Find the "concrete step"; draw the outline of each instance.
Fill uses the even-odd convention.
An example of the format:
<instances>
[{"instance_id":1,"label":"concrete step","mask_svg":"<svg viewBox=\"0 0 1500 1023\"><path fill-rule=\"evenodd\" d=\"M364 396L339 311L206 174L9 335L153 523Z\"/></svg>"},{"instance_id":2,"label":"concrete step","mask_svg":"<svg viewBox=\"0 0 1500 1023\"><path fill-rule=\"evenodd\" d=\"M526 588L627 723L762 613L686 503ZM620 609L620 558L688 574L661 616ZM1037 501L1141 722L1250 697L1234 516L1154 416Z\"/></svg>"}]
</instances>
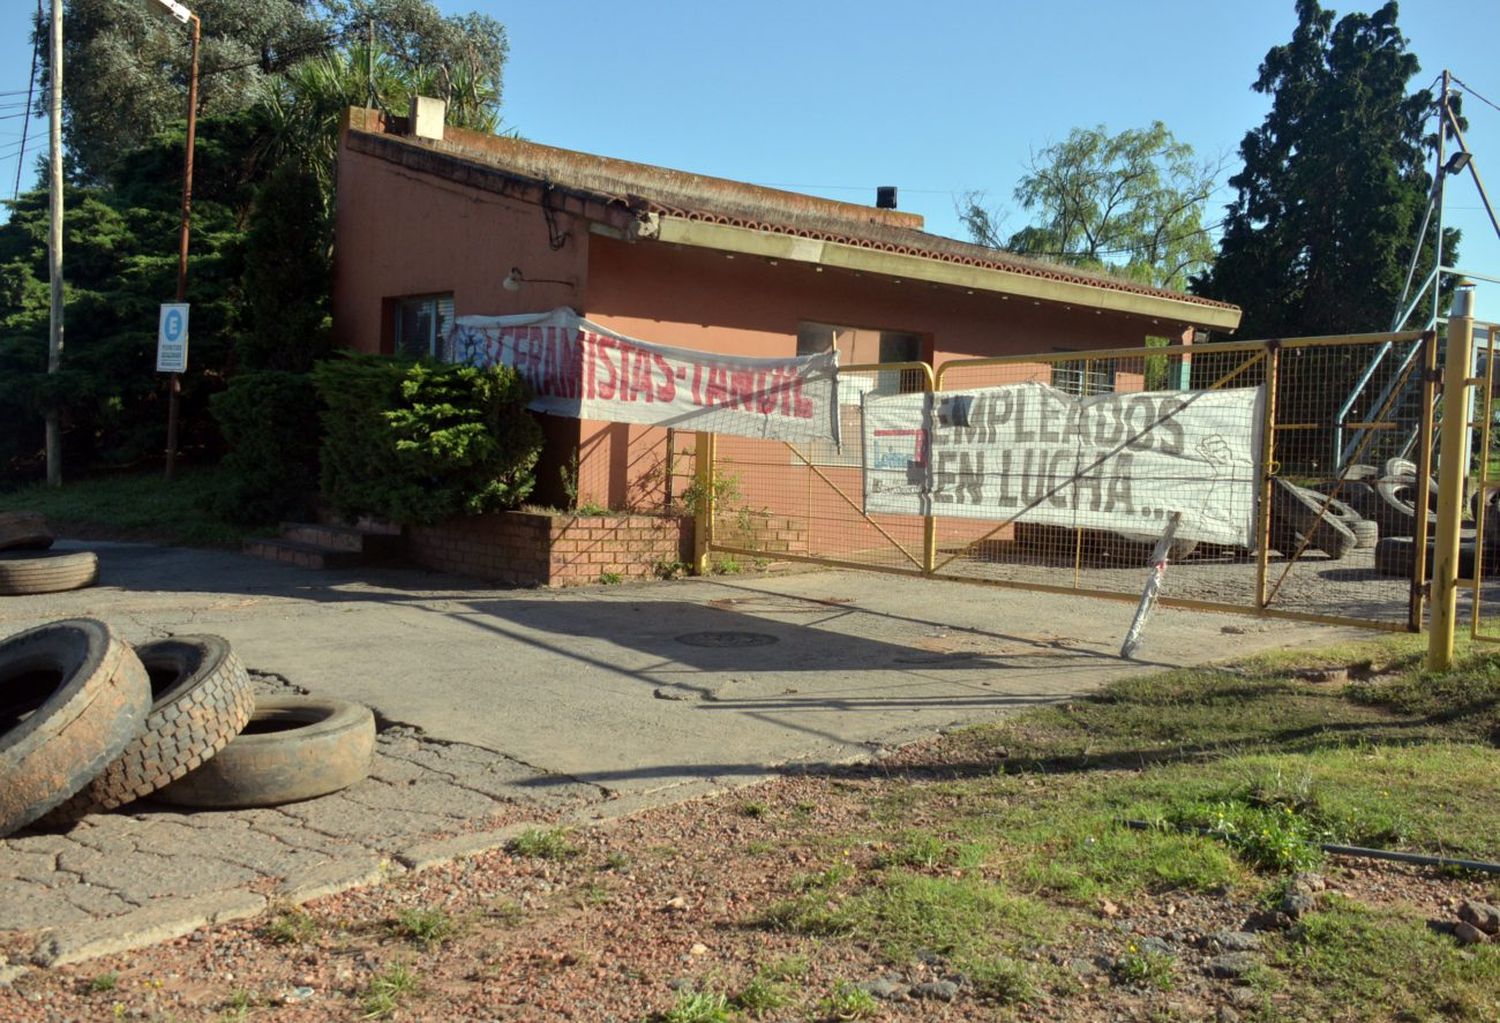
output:
<instances>
[{"instance_id":1,"label":"concrete step","mask_svg":"<svg viewBox=\"0 0 1500 1023\"><path fill-rule=\"evenodd\" d=\"M287 539L255 539L245 541L242 548L244 553L269 560L314 569L335 569L356 567L367 563L368 557L362 552L329 548L317 544Z\"/></svg>"},{"instance_id":2,"label":"concrete step","mask_svg":"<svg viewBox=\"0 0 1500 1023\"><path fill-rule=\"evenodd\" d=\"M331 525L326 522L281 522L282 540L294 540L333 550L355 550L366 555L372 561L386 561L401 556L402 532L372 531L361 526Z\"/></svg>"},{"instance_id":3,"label":"concrete step","mask_svg":"<svg viewBox=\"0 0 1500 1023\"><path fill-rule=\"evenodd\" d=\"M399 555L402 539L399 532L373 531L363 528L317 523L283 522L281 526L281 539L310 544L331 550L356 552L366 554L370 559L387 560Z\"/></svg>"}]
</instances>

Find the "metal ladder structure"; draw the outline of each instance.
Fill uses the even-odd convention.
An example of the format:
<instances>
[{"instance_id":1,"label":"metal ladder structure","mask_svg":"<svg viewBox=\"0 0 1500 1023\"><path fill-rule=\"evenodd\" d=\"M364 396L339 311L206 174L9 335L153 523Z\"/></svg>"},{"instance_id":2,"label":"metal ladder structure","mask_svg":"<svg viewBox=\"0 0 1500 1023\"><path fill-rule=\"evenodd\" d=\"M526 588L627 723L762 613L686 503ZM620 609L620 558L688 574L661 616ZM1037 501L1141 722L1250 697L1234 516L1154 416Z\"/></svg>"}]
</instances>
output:
<instances>
[{"instance_id":1,"label":"metal ladder structure","mask_svg":"<svg viewBox=\"0 0 1500 1023\"><path fill-rule=\"evenodd\" d=\"M1410 458L1417 442L1423 409L1421 367L1413 365L1421 348L1420 340L1403 346L1389 341L1375 350L1336 413L1333 434L1333 464L1340 473L1363 444L1363 458L1377 465L1392 457ZM1437 105L1439 123L1432 188L1414 246L1403 289L1390 329L1396 331L1414 329L1437 330L1447 323L1441 307L1446 282L1465 279L1500 284L1500 278L1443 264L1443 207L1446 178L1469 171L1496 234L1500 238L1500 223L1451 104L1453 78L1445 69ZM1476 324L1473 362L1468 374L1471 378L1483 374L1496 342L1500 340L1500 328L1493 324ZM1436 227L1434 267L1414 293L1412 287L1417 266L1430 227ZM1366 443L1366 434L1377 428L1364 421L1366 411L1384 408L1391 401L1387 422L1396 428L1381 429ZM1379 375L1386 382L1377 389L1374 382ZM1456 144L1452 154L1447 153L1447 142Z\"/></svg>"}]
</instances>

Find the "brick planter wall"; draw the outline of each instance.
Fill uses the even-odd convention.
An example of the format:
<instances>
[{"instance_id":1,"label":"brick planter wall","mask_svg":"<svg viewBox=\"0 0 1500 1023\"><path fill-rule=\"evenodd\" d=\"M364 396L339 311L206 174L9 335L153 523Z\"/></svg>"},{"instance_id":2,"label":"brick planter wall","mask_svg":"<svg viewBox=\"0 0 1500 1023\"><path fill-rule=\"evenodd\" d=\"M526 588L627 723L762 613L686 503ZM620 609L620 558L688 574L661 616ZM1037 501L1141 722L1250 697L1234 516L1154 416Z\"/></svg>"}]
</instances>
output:
<instances>
[{"instance_id":1,"label":"brick planter wall","mask_svg":"<svg viewBox=\"0 0 1500 1023\"><path fill-rule=\"evenodd\" d=\"M598 583L604 575L633 579L656 578L662 565L690 560L692 552L692 519L637 515L590 516L505 512L452 519L434 526L410 526L406 531L407 559L422 567L512 585L566 586Z\"/></svg>"}]
</instances>

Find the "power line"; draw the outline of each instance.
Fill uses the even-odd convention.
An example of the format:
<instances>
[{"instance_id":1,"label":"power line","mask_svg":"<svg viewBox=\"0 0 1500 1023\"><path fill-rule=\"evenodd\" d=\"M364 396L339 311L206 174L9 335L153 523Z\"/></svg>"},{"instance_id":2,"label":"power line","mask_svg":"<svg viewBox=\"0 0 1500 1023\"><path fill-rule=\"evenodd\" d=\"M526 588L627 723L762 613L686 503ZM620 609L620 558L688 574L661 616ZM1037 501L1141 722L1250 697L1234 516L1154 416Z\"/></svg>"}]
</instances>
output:
<instances>
[{"instance_id":1,"label":"power line","mask_svg":"<svg viewBox=\"0 0 1500 1023\"><path fill-rule=\"evenodd\" d=\"M1466 83L1452 75L1452 81L1457 84L1471 96L1494 109L1500 112L1500 106L1480 94Z\"/></svg>"}]
</instances>

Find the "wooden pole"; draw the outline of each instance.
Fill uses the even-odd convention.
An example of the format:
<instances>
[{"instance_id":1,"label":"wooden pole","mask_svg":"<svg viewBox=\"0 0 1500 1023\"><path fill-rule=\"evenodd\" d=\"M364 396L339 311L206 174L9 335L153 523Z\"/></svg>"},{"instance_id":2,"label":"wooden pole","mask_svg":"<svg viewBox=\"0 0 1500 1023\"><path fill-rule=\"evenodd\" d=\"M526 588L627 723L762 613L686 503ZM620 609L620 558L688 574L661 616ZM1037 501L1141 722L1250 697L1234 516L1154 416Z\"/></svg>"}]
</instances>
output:
<instances>
[{"instance_id":1,"label":"wooden pole","mask_svg":"<svg viewBox=\"0 0 1500 1023\"><path fill-rule=\"evenodd\" d=\"M186 293L190 231L190 220L198 83L198 62L201 26L200 19L195 14L190 18L192 29L190 75L185 149L176 300L180 303L186 301ZM178 427L181 384L179 373L171 373L169 384L168 429L165 474L166 481L173 481L178 443Z\"/></svg>"},{"instance_id":2,"label":"wooden pole","mask_svg":"<svg viewBox=\"0 0 1500 1023\"><path fill-rule=\"evenodd\" d=\"M50 34L49 157L49 266L50 302L48 375L59 373L64 339L64 296L62 262L63 248L63 165L61 134L63 73L62 48L63 0L52 0ZM62 483L60 416L57 406L49 403L45 416L45 455L48 486L57 487Z\"/></svg>"}]
</instances>

